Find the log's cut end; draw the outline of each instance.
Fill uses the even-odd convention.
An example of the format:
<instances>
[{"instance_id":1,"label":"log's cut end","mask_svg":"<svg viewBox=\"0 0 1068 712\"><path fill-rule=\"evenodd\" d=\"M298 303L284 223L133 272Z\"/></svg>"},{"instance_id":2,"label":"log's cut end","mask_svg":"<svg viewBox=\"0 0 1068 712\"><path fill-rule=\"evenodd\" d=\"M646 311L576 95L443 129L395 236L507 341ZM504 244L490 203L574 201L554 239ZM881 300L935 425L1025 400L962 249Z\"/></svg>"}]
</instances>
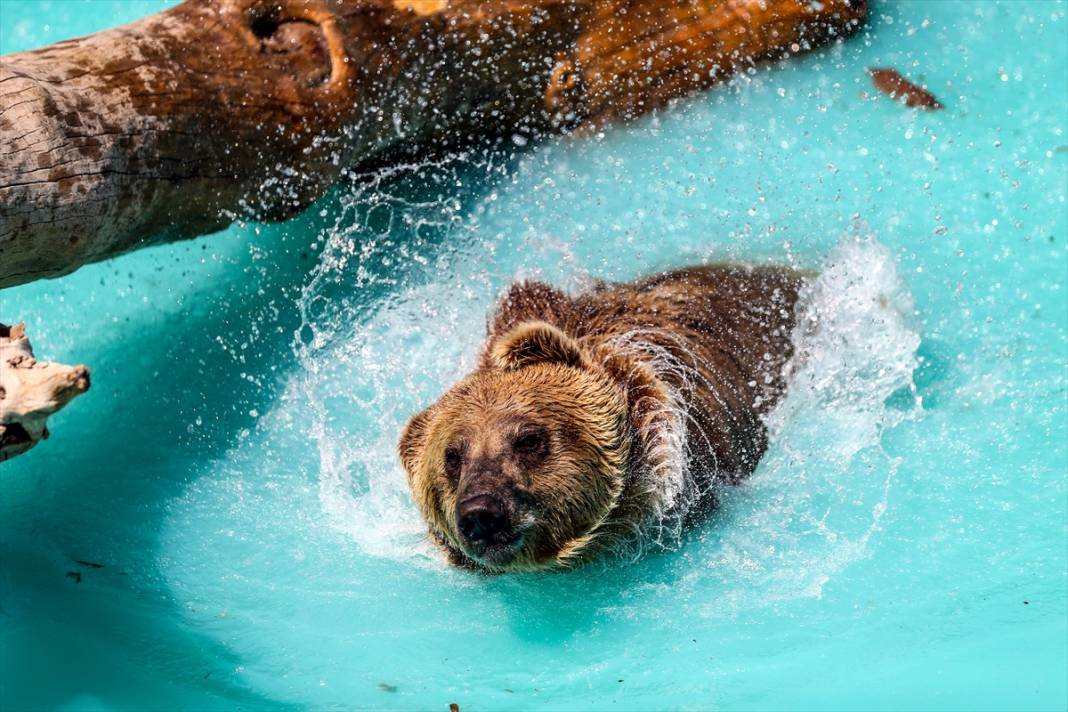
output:
<instances>
[{"instance_id":1,"label":"log's cut end","mask_svg":"<svg viewBox=\"0 0 1068 712\"><path fill-rule=\"evenodd\" d=\"M23 323L11 327L0 323L0 463L25 452L49 436L46 419L62 408L75 397L89 389L89 370L83 365L73 366L35 360Z\"/></svg>"}]
</instances>

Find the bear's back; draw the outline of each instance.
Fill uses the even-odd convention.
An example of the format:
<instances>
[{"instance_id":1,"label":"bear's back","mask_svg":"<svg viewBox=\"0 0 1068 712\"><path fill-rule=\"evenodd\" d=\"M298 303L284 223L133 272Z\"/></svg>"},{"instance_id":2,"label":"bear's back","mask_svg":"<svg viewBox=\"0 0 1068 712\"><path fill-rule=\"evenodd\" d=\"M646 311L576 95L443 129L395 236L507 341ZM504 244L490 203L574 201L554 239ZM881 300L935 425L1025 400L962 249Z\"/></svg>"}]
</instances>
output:
<instances>
[{"instance_id":1,"label":"bear's back","mask_svg":"<svg viewBox=\"0 0 1068 712\"><path fill-rule=\"evenodd\" d=\"M586 345L619 349L647 363L676 394L678 405L686 410L691 465L700 472L733 482L751 473L766 447L766 430L760 417L778 401L785 387L784 370L793 350L791 340L798 291L805 275L787 268L732 265L709 265L678 269L628 283L599 283L588 292L572 297L542 282L515 283L499 304L489 324L486 352L491 350L496 339L524 321L545 320Z\"/></svg>"}]
</instances>

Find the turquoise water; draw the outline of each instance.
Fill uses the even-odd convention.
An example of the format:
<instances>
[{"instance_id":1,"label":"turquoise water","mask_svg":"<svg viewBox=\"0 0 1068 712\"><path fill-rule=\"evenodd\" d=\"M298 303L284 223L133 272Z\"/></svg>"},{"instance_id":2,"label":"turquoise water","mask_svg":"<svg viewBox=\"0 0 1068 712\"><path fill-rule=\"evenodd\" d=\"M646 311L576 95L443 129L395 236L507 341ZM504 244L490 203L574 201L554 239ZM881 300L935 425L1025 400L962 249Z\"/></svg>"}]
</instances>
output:
<instances>
[{"instance_id":1,"label":"turquoise water","mask_svg":"<svg viewBox=\"0 0 1068 712\"><path fill-rule=\"evenodd\" d=\"M39 355L92 366L94 388L54 420L52 439L0 471L0 705L5 709L281 708L522 709L1066 709L1068 700L1068 24L1064 2L885 2L875 3L870 26L849 42L784 66L766 68L653 117L586 138L485 150L349 179L302 216L281 226L243 225L197 241L149 250L0 294L0 321L26 320ZM574 288L593 277L620 279L705 258L785 262L824 270L805 300L822 326L796 338L804 355L789 396L771 417L773 442L755 477L726 497L719 515L689 532L663 532L664 545L635 562L609 561L571 573L487 578L447 569L426 545L393 450L399 426L471 365L493 297L516 276L538 275ZM126 21L166 3L0 1L0 51L10 52ZM927 82L948 108L940 113L913 113L872 92L866 66L891 66Z\"/></svg>"}]
</instances>

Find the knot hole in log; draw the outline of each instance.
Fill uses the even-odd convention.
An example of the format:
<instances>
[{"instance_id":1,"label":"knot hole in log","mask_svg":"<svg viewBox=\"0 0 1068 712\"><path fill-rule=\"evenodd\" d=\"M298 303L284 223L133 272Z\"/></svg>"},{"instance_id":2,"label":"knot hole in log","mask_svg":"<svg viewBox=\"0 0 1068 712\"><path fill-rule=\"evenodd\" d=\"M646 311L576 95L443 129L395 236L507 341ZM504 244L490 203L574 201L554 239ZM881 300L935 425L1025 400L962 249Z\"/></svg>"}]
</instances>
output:
<instances>
[{"instance_id":1,"label":"knot hole in log","mask_svg":"<svg viewBox=\"0 0 1068 712\"><path fill-rule=\"evenodd\" d=\"M248 12L248 28L259 43L260 52L276 56L283 60L293 77L304 87L315 88L325 85L334 74L334 62L329 41L323 26L312 17L298 16L288 12L284 4L267 2L253 5Z\"/></svg>"},{"instance_id":2,"label":"knot hole in log","mask_svg":"<svg viewBox=\"0 0 1068 712\"><path fill-rule=\"evenodd\" d=\"M544 107L549 115L551 124L558 130L566 130L576 127L585 117L587 109L583 101L585 86L581 71L566 53L557 53L544 94Z\"/></svg>"}]
</instances>

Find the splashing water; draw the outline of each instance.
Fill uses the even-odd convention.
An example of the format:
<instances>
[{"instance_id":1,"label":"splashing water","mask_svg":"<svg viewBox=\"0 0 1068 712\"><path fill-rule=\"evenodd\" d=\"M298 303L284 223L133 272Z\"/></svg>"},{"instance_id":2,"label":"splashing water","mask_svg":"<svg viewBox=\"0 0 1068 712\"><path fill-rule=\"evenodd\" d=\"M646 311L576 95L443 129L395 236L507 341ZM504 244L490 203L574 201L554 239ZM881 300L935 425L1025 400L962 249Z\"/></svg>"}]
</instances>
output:
<instances>
[{"instance_id":1,"label":"splashing water","mask_svg":"<svg viewBox=\"0 0 1068 712\"><path fill-rule=\"evenodd\" d=\"M302 320L295 349L305 371L293 386L313 414L309 435L319 450L319 489L322 506L332 523L350 534L369 553L383 555L416 552L420 559L430 554L420 517L411 505L403 473L398 470L395 439L408 415L402 393L420 393L417 382L434 383L427 373L434 363L441 371L458 373L464 359L450 347L451 334L476 331L480 323L464 320L474 313L463 303L473 295L453 280L426 283L428 273L440 274L452 268L452 261L474 234L462 224L459 201L452 199L413 200L411 191L425 188L426 175L434 176L430 182L455 182L468 164L461 155L434 162L408 165L354 178L352 191L341 200L342 209L327 236L324 251L298 303ZM428 365L422 374L410 370L413 361ZM492 175L493 163L480 163L478 168ZM376 527L363 526L368 521L392 523Z\"/></svg>"},{"instance_id":2,"label":"splashing water","mask_svg":"<svg viewBox=\"0 0 1068 712\"><path fill-rule=\"evenodd\" d=\"M881 450L881 433L916 415L916 410L897 410L886 403L896 392L916 392L912 379L920 338L912 323L912 299L888 250L872 238L849 238L831 251L818 275L806 283L799 296L798 321L793 338L795 350L786 397L769 415L770 446L757 473L736 497L746 504L730 503L732 521L714 563L724 577L756 584L769 600L792 595L820 595L824 583L839 570L866 553L866 545L886 508L896 463ZM873 476L872 459L886 458L886 471Z\"/></svg>"}]
</instances>

